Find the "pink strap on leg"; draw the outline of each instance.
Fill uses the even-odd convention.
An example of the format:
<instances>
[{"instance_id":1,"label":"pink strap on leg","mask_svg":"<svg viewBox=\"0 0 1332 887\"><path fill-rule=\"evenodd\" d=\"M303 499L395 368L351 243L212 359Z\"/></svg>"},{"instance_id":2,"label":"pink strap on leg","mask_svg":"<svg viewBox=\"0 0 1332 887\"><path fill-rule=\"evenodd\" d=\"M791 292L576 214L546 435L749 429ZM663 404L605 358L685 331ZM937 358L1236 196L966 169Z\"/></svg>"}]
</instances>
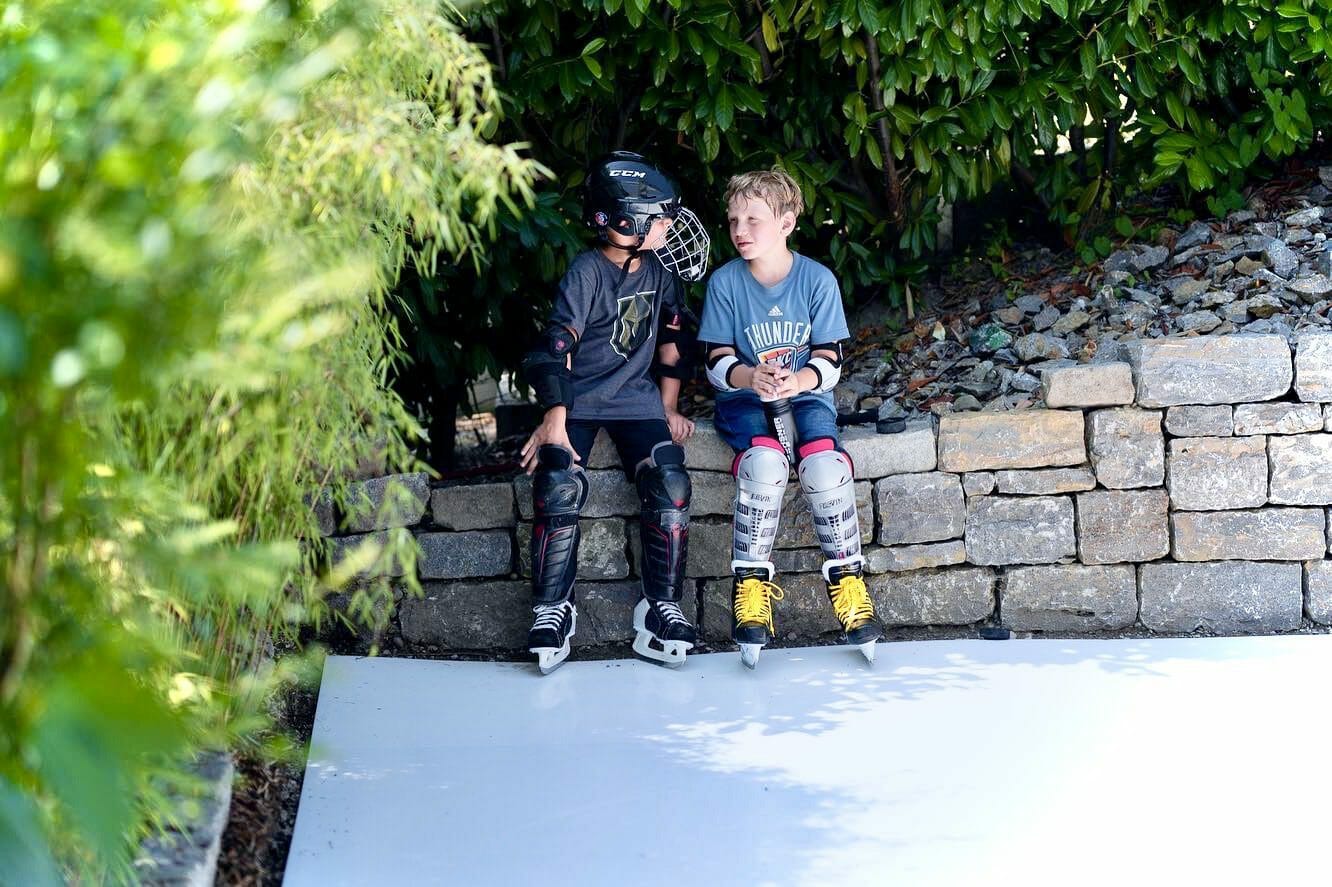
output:
<instances>
[{"instance_id":1,"label":"pink strap on leg","mask_svg":"<svg viewBox=\"0 0 1332 887\"><path fill-rule=\"evenodd\" d=\"M765 447L775 450L785 456L785 450L779 441L774 438L766 436L756 436L751 439L750 448L761 447ZM734 476L738 470L740 459L744 456L744 451L736 454L733 462L731 472Z\"/></svg>"},{"instance_id":2,"label":"pink strap on leg","mask_svg":"<svg viewBox=\"0 0 1332 887\"><path fill-rule=\"evenodd\" d=\"M804 458L818 452L830 451L837 449L834 442L831 438L823 437L806 442L798 448L799 457Z\"/></svg>"}]
</instances>

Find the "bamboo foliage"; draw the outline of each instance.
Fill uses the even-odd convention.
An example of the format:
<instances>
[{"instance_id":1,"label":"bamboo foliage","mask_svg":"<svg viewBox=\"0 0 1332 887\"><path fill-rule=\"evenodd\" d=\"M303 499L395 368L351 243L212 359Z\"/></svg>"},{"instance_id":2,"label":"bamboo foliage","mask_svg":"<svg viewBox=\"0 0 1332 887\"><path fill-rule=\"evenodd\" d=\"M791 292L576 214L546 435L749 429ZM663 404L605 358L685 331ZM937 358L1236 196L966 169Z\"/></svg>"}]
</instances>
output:
<instances>
[{"instance_id":1,"label":"bamboo foliage","mask_svg":"<svg viewBox=\"0 0 1332 887\"><path fill-rule=\"evenodd\" d=\"M404 263L463 262L501 210L514 213L529 200L540 169L515 146L491 144L498 106L488 66L443 8L424 0L302 5L164 0L11 3L0 19L0 283L0 883L133 880L129 851L137 834L178 817L154 779L197 748L253 741L271 688L312 664L309 656L272 657L310 619L324 618L323 596L344 588L367 619L391 590L356 575L390 558L411 566L415 548L404 530L327 571L310 503L311 493L345 500L345 481L368 452L384 448L393 467L412 468L404 442L419 430L384 382L402 341L384 302Z\"/></svg>"}]
</instances>

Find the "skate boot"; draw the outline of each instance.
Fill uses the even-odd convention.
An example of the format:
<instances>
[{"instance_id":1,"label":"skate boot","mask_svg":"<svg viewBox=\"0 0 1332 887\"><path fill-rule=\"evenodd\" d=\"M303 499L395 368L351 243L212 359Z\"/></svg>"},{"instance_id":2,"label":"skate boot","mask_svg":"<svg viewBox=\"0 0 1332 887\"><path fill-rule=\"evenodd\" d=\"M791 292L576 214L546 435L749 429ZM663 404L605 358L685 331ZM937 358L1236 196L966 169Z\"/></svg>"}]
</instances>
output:
<instances>
[{"instance_id":1,"label":"skate boot","mask_svg":"<svg viewBox=\"0 0 1332 887\"><path fill-rule=\"evenodd\" d=\"M733 561L733 640L739 645L743 664L752 669L756 667L763 646L769 643L775 631L772 613L772 601L784 599L782 589L770 581L775 569L770 562Z\"/></svg>"},{"instance_id":2,"label":"skate boot","mask_svg":"<svg viewBox=\"0 0 1332 887\"><path fill-rule=\"evenodd\" d=\"M652 600L645 598L639 602L634 611L634 627L637 634L633 646L634 652L647 659L676 669L684 663L687 651L691 649L696 641L696 631L686 618L677 602Z\"/></svg>"},{"instance_id":3,"label":"skate boot","mask_svg":"<svg viewBox=\"0 0 1332 887\"><path fill-rule=\"evenodd\" d=\"M565 661L571 651L571 639L574 634L576 625L576 608L571 598L547 604L538 604L532 608L536 615L528 639L529 651L537 655L539 668L542 674L549 674Z\"/></svg>"},{"instance_id":4,"label":"skate boot","mask_svg":"<svg viewBox=\"0 0 1332 887\"><path fill-rule=\"evenodd\" d=\"M862 654L872 663L875 657L875 643L883 637L882 627L875 614L873 603L862 577L863 562L859 557L848 561L831 561L824 564L823 571L828 594L837 618L842 625L847 642L858 646Z\"/></svg>"}]
</instances>

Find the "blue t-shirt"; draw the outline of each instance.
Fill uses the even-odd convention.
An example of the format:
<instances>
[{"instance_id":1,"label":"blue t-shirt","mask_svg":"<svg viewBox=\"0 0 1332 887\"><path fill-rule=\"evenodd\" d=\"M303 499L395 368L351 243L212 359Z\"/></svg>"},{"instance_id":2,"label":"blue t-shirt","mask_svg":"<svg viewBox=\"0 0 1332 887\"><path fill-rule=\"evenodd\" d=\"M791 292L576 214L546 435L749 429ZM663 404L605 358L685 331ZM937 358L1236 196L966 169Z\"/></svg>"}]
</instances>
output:
<instances>
[{"instance_id":1,"label":"blue t-shirt","mask_svg":"<svg viewBox=\"0 0 1332 887\"><path fill-rule=\"evenodd\" d=\"M711 344L735 347L740 360L752 367L766 361L797 372L808 362L812 345L837 342L849 336L838 283L833 272L820 263L793 252L793 264L786 278L770 288L762 285L752 275L745 260L736 258L715 271L709 279L698 339ZM718 393L719 400L747 399L760 406L759 396L749 389ZM797 399L819 399L835 412L832 393L803 392Z\"/></svg>"}]
</instances>

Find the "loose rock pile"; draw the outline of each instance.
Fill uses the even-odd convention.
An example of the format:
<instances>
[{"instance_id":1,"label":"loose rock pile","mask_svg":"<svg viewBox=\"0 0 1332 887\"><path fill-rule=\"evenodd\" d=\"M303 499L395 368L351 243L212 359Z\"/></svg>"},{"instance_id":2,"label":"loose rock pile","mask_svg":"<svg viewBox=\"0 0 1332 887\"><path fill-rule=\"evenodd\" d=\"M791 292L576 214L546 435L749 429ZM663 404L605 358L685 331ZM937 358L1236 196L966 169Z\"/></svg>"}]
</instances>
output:
<instances>
[{"instance_id":1,"label":"loose rock pile","mask_svg":"<svg viewBox=\"0 0 1332 887\"><path fill-rule=\"evenodd\" d=\"M836 395L840 413L876 410L882 431L893 429L913 414L1017 409L1045 405L1058 406L1059 394L1048 389L1048 372L1059 367L1125 360L1125 346L1135 340L1245 332L1279 334L1293 344L1301 328L1332 326L1332 246L1327 242L1332 216L1332 166L1319 169L1319 181L1284 196L1285 210L1270 210L1261 197L1222 220L1195 221L1182 230L1163 229L1155 244L1131 244L1107 257L1098 270L1080 275L1051 269L1055 259L1048 249L1031 251L1023 258L1044 271L1026 291L971 298L956 311L922 316L912 329L893 343L864 346L849 365Z\"/></svg>"}]
</instances>

